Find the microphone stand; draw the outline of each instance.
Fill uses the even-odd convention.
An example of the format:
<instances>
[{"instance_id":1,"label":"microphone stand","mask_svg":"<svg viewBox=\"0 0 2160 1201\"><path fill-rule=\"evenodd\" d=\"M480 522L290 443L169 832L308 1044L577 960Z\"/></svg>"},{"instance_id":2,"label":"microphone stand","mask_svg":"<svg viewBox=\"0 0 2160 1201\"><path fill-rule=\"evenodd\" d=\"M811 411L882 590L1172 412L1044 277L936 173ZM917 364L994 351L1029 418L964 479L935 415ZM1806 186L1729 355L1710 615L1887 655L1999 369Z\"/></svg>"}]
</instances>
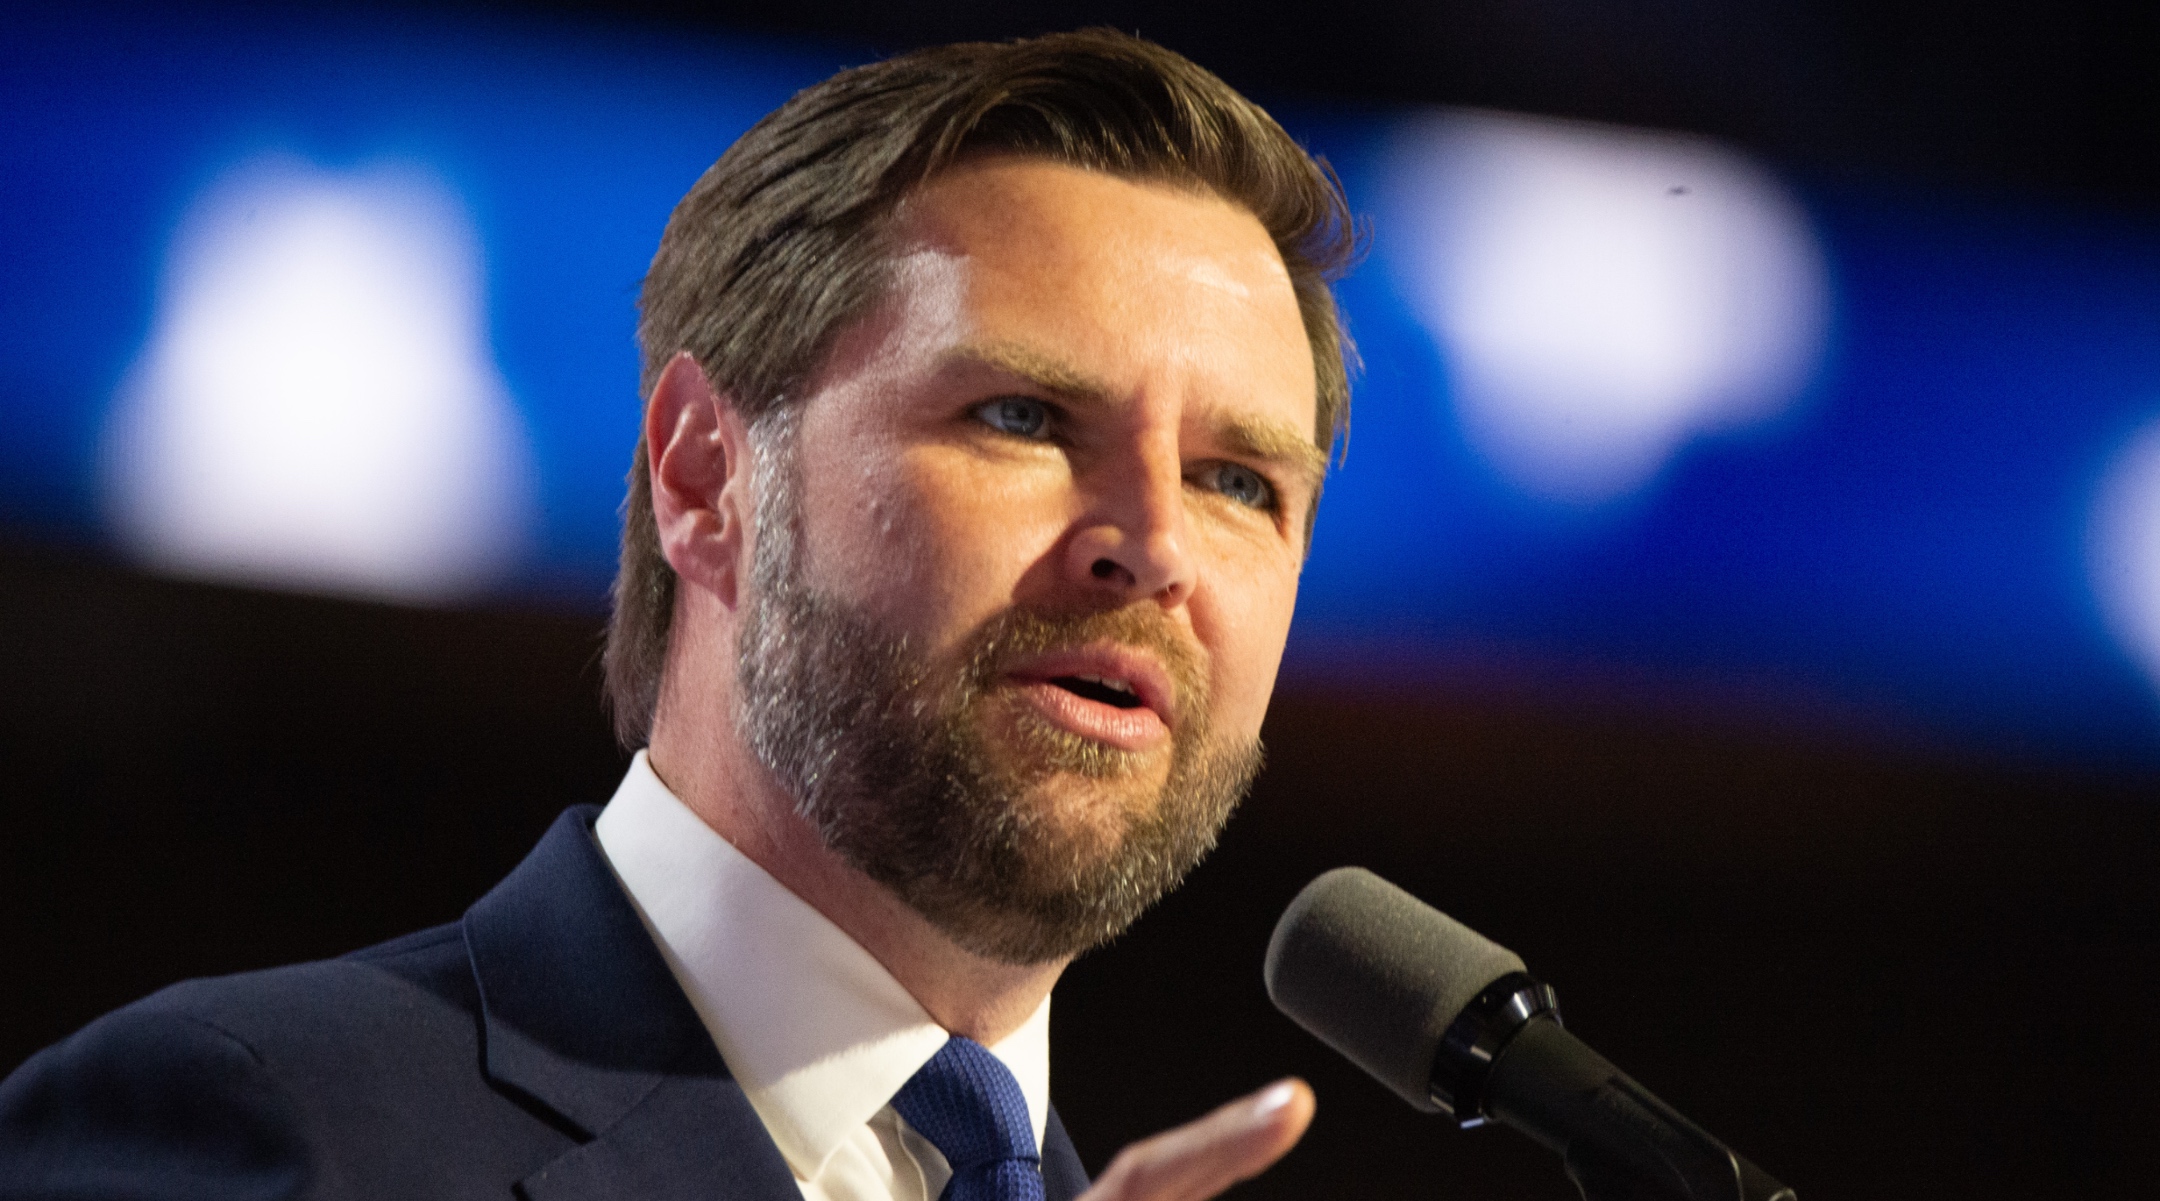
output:
<instances>
[{"instance_id":1,"label":"microphone stand","mask_svg":"<svg viewBox=\"0 0 2160 1201\"><path fill-rule=\"evenodd\" d=\"M1432 1075L1431 1100L1467 1128L1495 1120L1517 1129L1562 1156L1565 1170L1586 1201L1796 1201L1796 1194L1679 1114L1563 1029L1554 990L1526 974L1515 972L1494 982L1462 1012L1443 1038Z\"/></svg>"}]
</instances>

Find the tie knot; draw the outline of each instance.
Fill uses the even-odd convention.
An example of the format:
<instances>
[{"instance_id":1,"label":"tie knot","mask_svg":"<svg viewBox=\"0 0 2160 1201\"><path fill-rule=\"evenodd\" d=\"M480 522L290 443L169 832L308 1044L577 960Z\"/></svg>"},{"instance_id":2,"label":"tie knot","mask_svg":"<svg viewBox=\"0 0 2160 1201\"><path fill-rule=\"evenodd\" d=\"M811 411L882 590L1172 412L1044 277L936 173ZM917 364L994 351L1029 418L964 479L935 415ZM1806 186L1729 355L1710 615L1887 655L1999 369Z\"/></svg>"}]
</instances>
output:
<instances>
[{"instance_id":1,"label":"tie knot","mask_svg":"<svg viewBox=\"0 0 2160 1201\"><path fill-rule=\"evenodd\" d=\"M987 1194L1001 1197L1040 1196L1039 1155L1025 1099L1013 1075L996 1056L974 1040L954 1036L900 1089L891 1103L912 1128L937 1147L952 1168L954 1179L946 1197L971 1196L976 1179L988 1185L991 1178L1034 1181L1030 1192L1008 1192L1004 1187Z\"/></svg>"}]
</instances>

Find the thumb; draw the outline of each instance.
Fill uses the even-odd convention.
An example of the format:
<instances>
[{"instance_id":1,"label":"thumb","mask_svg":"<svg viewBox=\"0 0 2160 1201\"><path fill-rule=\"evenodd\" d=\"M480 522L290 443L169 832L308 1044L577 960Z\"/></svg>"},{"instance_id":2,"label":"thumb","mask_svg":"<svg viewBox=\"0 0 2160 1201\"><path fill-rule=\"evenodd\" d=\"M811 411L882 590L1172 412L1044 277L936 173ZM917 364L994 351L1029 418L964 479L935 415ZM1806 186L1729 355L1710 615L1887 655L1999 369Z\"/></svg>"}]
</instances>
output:
<instances>
[{"instance_id":1,"label":"thumb","mask_svg":"<svg viewBox=\"0 0 2160 1201\"><path fill-rule=\"evenodd\" d=\"M1316 1104L1311 1088L1302 1081L1291 1077L1230 1103L1195 1121L1131 1145L1122 1150L1081 1201L1203 1201L1271 1166L1295 1145L1311 1121Z\"/></svg>"}]
</instances>

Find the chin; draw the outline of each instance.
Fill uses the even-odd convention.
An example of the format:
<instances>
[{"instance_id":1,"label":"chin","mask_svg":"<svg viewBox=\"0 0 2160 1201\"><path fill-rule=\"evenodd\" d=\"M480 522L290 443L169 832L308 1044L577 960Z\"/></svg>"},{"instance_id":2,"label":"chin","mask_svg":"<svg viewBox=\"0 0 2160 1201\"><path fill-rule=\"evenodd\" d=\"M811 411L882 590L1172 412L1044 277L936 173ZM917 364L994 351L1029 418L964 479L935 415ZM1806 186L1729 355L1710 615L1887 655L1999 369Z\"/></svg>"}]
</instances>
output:
<instances>
[{"instance_id":1,"label":"chin","mask_svg":"<svg viewBox=\"0 0 2160 1201\"><path fill-rule=\"evenodd\" d=\"M1060 773L1043 780L1025 793L1021 805L1039 821L1038 841L1050 857L1081 868L1093 867L1117 855L1135 824L1159 807L1162 781L1110 780Z\"/></svg>"}]
</instances>

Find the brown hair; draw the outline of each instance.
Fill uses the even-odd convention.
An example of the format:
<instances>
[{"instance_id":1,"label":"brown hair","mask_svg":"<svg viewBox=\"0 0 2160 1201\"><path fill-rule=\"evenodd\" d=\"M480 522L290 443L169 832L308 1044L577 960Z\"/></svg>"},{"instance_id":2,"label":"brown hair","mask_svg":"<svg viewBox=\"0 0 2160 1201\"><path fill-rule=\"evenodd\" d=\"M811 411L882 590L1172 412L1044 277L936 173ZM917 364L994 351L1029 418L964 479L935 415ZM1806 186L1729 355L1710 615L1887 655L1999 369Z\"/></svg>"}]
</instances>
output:
<instances>
[{"instance_id":1,"label":"brown hair","mask_svg":"<svg viewBox=\"0 0 2160 1201\"><path fill-rule=\"evenodd\" d=\"M681 350L692 354L719 392L750 422L797 398L789 393L813 372L839 331L864 315L885 293L887 219L908 191L964 156L994 152L1035 156L1124 177L1205 189L1250 211L1269 233L1291 274L1318 379L1316 440L1330 449L1347 420L1346 346L1329 286L1353 256L1353 229L1341 188L1329 168L1303 151L1265 112L1207 71L1163 47L1110 30L1087 30L1007 43L969 43L926 49L840 73L797 94L737 140L677 204L663 235L641 296L642 393L648 397L668 362ZM675 577L662 552L651 506L647 448L641 438L629 477L621 559L604 657L606 689L619 738L629 747L646 740L658 698L672 618Z\"/></svg>"}]
</instances>

